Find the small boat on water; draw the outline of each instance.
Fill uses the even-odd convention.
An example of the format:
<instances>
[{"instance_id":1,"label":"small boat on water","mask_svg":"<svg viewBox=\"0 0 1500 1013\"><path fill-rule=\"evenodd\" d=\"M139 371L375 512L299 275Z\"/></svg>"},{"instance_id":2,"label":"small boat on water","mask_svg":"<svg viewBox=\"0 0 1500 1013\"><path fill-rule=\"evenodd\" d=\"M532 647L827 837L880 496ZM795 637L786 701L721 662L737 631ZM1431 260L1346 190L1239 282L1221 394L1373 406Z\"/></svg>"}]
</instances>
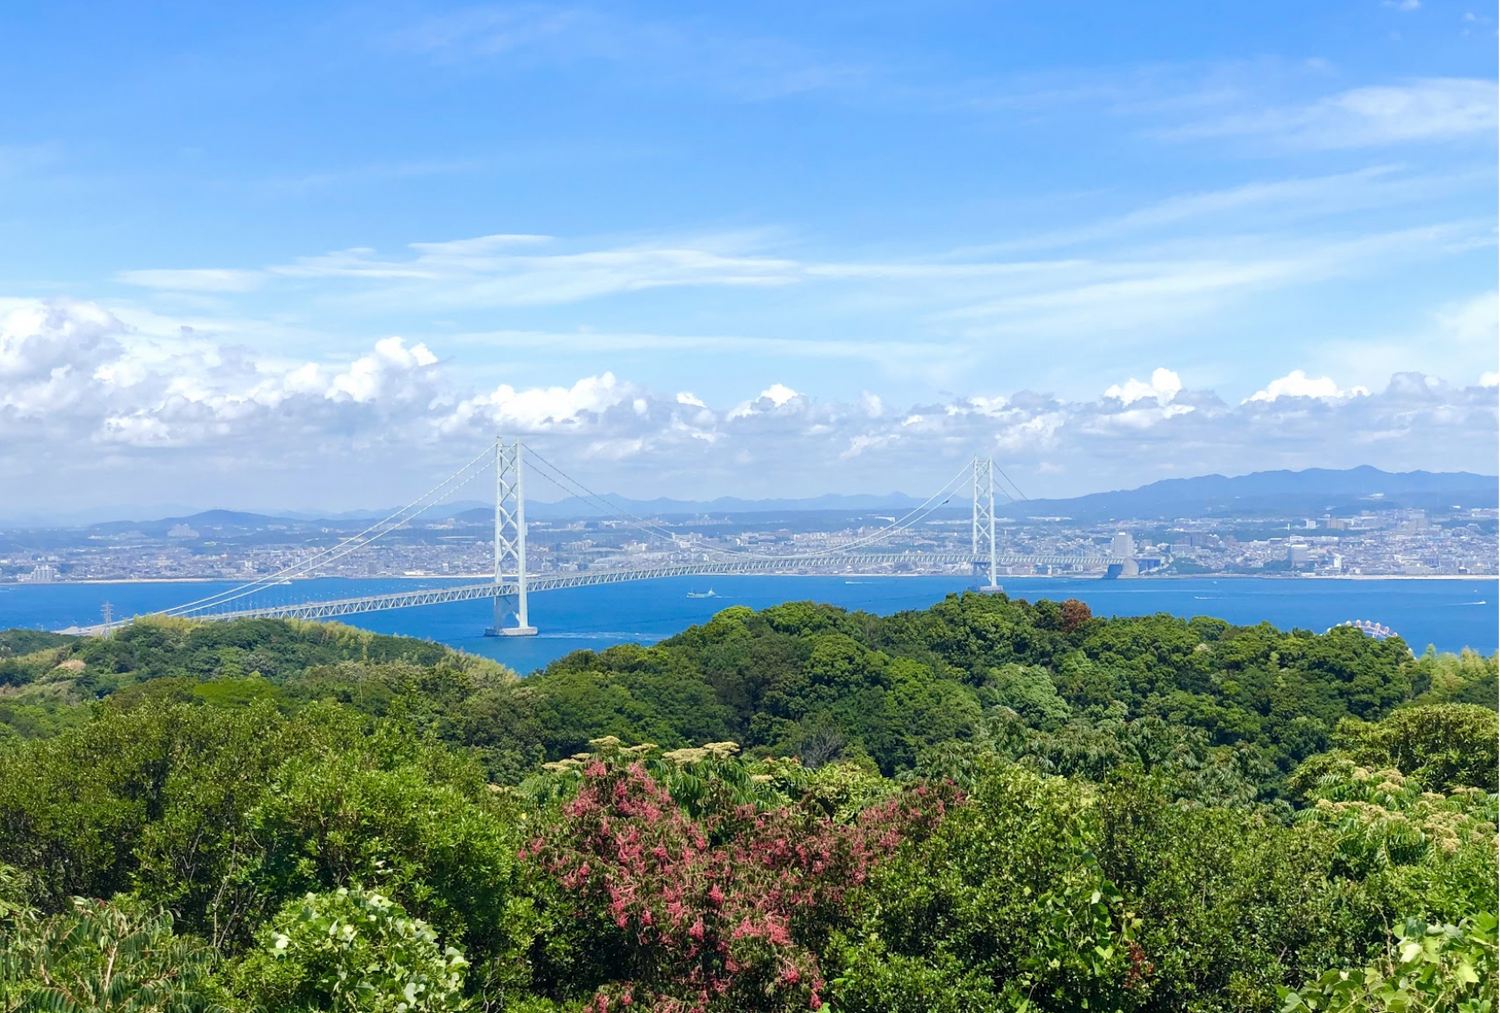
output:
<instances>
[{"instance_id":1,"label":"small boat on water","mask_svg":"<svg viewBox=\"0 0 1500 1013\"><path fill-rule=\"evenodd\" d=\"M686 598L695 599L705 599L718 597L711 587L707 592L699 592L689 591Z\"/></svg>"}]
</instances>

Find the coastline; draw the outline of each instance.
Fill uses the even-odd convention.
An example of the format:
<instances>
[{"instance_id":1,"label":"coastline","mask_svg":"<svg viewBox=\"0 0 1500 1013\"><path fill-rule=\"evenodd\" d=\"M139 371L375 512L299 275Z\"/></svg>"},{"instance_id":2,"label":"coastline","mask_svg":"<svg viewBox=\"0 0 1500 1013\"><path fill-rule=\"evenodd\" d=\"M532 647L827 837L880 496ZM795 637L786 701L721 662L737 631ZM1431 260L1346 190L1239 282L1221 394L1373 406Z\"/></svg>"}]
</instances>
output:
<instances>
[{"instance_id":1,"label":"coastline","mask_svg":"<svg viewBox=\"0 0 1500 1013\"><path fill-rule=\"evenodd\" d=\"M922 579L895 580L884 574L751 574L720 578L702 575L593 586L580 594L544 594L532 604L542 633L536 641L479 641L479 629L489 621L482 608L414 609L340 617L339 622L372 630L433 639L528 670L544 665L572 648L649 641L671 636L729 606L769 607L786 601L814 599L852 610L885 613L924 608L974 585L969 575L901 574ZM1500 595L1495 577L1427 579L1405 583L1398 577L1354 577L1318 581L1199 578L1103 580L1077 577L1051 578L1018 575L1000 580L1010 599L1083 599L1097 615L1140 615L1164 612L1183 617L1209 615L1236 624L1270 622L1279 627L1320 630L1363 616L1391 626L1412 644L1434 643L1450 653L1467 646L1487 655L1495 650L1494 604ZM148 582L69 582L39 585L31 593L0 586L0 627L59 629L97 625L102 602L112 600L116 616L145 615L210 593L207 583L156 580ZM279 604L480 583L473 577L417 582L374 578L337 579L269 587L261 598ZM704 592L711 586L717 591L716 600L685 600L684 592ZM817 578L797 582L787 576Z\"/></svg>"}]
</instances>

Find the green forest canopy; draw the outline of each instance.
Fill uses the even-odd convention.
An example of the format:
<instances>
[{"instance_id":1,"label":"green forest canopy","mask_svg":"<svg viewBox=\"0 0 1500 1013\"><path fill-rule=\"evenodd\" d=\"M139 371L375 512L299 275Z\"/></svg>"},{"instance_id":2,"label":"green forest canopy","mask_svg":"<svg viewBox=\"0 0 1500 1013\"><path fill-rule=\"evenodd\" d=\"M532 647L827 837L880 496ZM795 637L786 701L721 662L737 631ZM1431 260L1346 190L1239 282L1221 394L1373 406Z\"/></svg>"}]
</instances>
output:
<instances>
[{"instance_id":1,"label":"green forest canopy","mask_svg":"<svg viewBox=\"0 0 1500 1013\"><path fill-rule=\"evenodd\" d=\"M759 611L735 607L656 646L575 652L529 678L429 642L313 623L140 621L108 640L0 632L0 992L11 1009L809 1009L867 1010L1444 1008L1495 1000L1496 657L1423 653L1346 628L1323 633L1165 616L1098 620L1081 604L967 594L886 618L802 601Z\"/></svg>"}]
</instances>

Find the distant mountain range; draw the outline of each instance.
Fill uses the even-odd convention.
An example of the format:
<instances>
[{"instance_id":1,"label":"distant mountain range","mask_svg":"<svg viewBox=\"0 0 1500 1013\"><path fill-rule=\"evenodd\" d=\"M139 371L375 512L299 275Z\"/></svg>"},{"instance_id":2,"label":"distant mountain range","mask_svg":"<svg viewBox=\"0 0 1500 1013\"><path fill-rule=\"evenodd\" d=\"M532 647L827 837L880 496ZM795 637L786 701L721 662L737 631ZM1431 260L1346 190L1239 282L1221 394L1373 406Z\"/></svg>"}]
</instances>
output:
<instances>
[{"instance_id":1,"label":"distant mountain range","mask_svg":"<svg viewBox=\"0 0 1500 1013\"><path fill-rule=\"evenodd\" d=\"M1080 520L1303 514L1401 508L1440 509L1500 506L1500 478L1469 473L1387 472L1368 466L1344 470L1268 471L1233 477L1214 475L1158 481L1136 489L1091 494L1072 498L1011 501L996 507L998 513L1015 518L1061 516ZM766 513L905 511L926 502L910 495L893 493L885 495L827 495L814 498L749 500L726 497L704 502L669 499L632 500L616 496L604 497L616 507L640 516L712 515ZM539 520L602 515L602 510L578 499L528 505L528 516ZM970 510L970 498L956 494L946 504L949 509Z\"/></svg>"},{"instance_id":2,"label":"distant mountain range","mask_svg":"<svg viewBox=\"0 0 1500 1013\"><path fill-rule=\"evenodd\" d=\"M1367 466L1344 470L1316 469L1260 472L1236 477L1216 475L1158 481L1133 490L1100 493L1065 499L1023 501L996 511L1013 516L1066 516L1076 519L1205 517L1340 513L1361 510L1404 508L1433 510L1500 506L1500 478L1463 472L1433 473L1422 471L1391 473Z\"/></svg>"},{"instance_id":3,"label":"distant mountain range","mask_svg":"<svg viewBox=\"0 0 1500 1013\"><path fill-rule=\"evenodd\" d=\"M997 513L1011 518L1064 517L1082 521L1193 517L1318 515L1373 509L1414 508L1432 510L1500 506L1500 478L1469 473L1389 472L1365 466L1346 470L1269 471L1234 477L1215 475L1158 481L1136 489L1098 493L1064 499L1021 500L997 506ZM727 497L706 501L668 499L634 500L616 496L604 497L618 510L641 516L711 516L821 512L860 513L909 510L926 501L902 493L845 495L831 494L812 498L751 500ZM108 521L87 526L100 533L138 531L146 535L167 535L174 527L253 530L281 526L302 530L323 526L352 531L393 511L354 511L321 517L298 513L273 514L212 510L149 521ZM554 502L528 501L528 518L535 520L559 520L608 516L602 509L577 498ZM483 522L493 509L489 504L471 500L437 506L423 514L425 519ZM969 511L969 498L955 496L946 503L947 510Z\"/></svg>"},{"instance_id":4,"label":"distant mountain range","mask_svg":"<svg viewBox=\"0 0 1500 1013\"><path fill-rule=\"evenodd\" d=\"M633 500L612 494L602 497L614 506L637 515L654 516L799 512L860 512L872 510L908 509L926 501L894 491L887 495L865 494L829 494L805 499L768 499L750 500L733 497L722 497L707 501L696 501L659 498L648 500ZM541 519L565 518L602 515L602 510L584 500L572 498L554 503L527 503L528 515Z\"/></svg>"}]
</instances>

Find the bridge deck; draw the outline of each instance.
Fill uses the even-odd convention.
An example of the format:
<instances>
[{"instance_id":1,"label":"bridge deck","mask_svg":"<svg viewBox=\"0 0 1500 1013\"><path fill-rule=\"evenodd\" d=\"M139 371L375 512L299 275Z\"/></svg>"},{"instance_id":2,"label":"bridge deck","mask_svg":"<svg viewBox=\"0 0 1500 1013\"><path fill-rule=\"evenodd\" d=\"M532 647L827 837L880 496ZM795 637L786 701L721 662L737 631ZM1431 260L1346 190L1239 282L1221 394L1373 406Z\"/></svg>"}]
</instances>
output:
<instances>
[{"instance_id":1,"label":"bridge deck","mask_svg":"<svg viewBox=\"0 0 1500 1013\"><path fill-rule=\"evenodd\" d=\"M847 569L905 563L956 565L988 563L988 558L956 553L883 553L796 559L765 559L679 564L623 570L605 570L530 576L527 585L529 593L586 586L693 575L782 574L807 573L837 566ZM363 613L509 596L518 593L518 585L512 580L395 592L316 602L255 607L200 614L190 617L206 621L224 621L248 618L290 618L316 620ZM1105 566L1124 562L1119 556L1020 555L1008 554L995 557L999 565L1042 565ZM105 632L102 625L67 631L95 635Z\"/></svg>"}]
</instances>

